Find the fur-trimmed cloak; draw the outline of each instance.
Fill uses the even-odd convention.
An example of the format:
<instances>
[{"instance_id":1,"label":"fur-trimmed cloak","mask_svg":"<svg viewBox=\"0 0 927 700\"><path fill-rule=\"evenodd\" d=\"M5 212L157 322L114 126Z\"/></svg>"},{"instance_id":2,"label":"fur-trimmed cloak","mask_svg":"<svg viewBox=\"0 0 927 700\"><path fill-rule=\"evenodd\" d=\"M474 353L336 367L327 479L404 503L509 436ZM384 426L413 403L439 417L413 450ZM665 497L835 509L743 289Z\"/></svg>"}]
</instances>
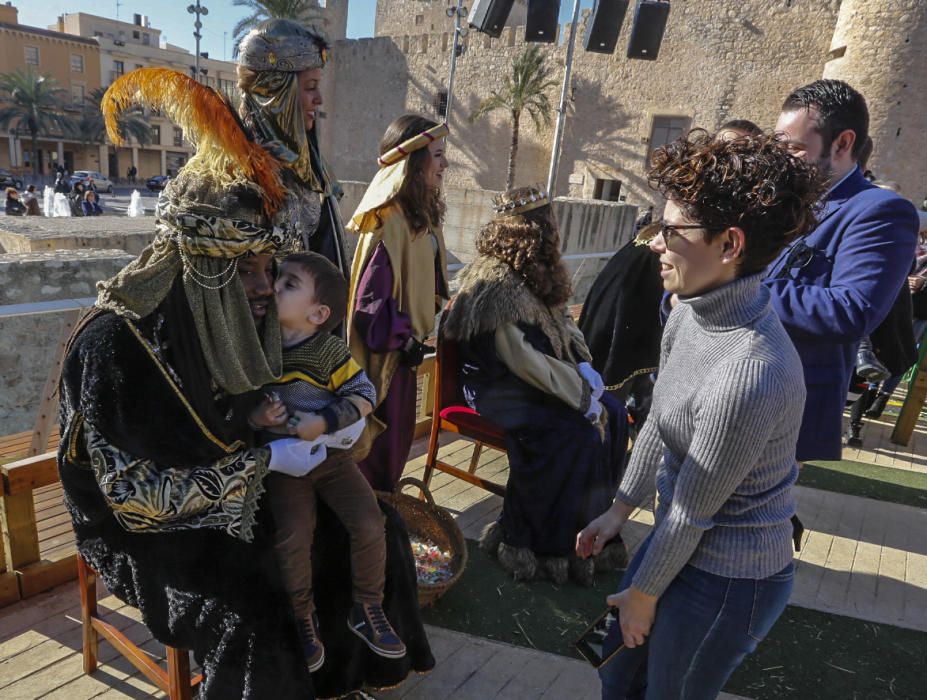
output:
<instances>
[{"instance_id":1,"label":"fur-trimmed cloak","mask_svg":"<svg viewBox=\"0 0 927 700\"><path fill-rule=\"evenodd\" d=\"M383 506L387 519L386 613L409 649L405 660L386 660L375 656L345 626L351 595L347 532L328 511L320 512L314 568L322 635L330 662L310 679L297 635L292 610L279 573L269 532L269 515L259 508L250 541L206 526L168 532L130 532L113 517L113 503L134 497L132 481L104 496L98 480L110 472L109 455L122 452L153 463L155 471L175 467L178 478L228 455L206 435L123 318L105 313L90 321L75 339L64 362L61 384L59 471L80 554L100 573L108 589L124 602L140 609L145 624L160 642L193 651L206 676L198 697L224 700L234 698L287 700L340 695L363 685L388 686L401 682L410 670L426 671L434 665L417 607L415 570L405 526L394 510ZM88 425L102 438L96 443L113 450L99 449L92 464L87 447ZM202 489L209 492L211 481L202 481Z\"/></svg>"}]
</instances>

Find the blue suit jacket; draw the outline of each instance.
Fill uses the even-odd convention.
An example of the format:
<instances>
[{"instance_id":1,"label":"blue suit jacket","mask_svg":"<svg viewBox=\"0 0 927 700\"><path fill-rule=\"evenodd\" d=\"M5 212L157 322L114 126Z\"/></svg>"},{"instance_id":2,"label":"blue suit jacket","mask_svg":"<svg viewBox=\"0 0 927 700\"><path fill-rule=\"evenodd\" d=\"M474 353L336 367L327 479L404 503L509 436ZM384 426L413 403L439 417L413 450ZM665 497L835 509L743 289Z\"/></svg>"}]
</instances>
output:
<instances>
[{"instance_id":1,"label":"blue suit jacket","mask_svg":"<svg viewBox=\"0 0 927 700\"><path fill-rule=\"evenodd\" d=\"M887 315L912 265L920 222L913 204L890 191L875 187L864 178L858 168L826 197L816 228L794 246L803 245L813 250L796 262L808 262L802 267L789 263L790 247L769 265L765 282L771 293L771 301L802 359L808 395L797 448L798 461L816 459L835 460L841 457L842 414L859 341L875 329Z\"/></svg>"}]
</instances>

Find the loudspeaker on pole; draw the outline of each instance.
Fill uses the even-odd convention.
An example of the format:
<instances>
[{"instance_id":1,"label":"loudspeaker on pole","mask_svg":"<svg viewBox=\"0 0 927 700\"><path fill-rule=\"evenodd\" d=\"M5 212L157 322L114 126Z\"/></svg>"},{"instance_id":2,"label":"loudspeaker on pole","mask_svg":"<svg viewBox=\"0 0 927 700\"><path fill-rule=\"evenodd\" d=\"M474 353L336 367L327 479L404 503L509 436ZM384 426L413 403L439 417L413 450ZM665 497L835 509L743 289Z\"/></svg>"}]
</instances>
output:
<instances>
[{"instance_id":1,"label":"loudspeaker on pole","mask_svg":"<svg viewBox=\"0 0 927 700\"><path fill-rule=\"evenodd\" d=\"M525 38L525 42L534 42L553 43L556 39L559 20L560 0L528 0Z\"/></svg>"},{"instance_id":2,"label":"loudspeaker on pole","mask_svg":"<svg viewBox=\"0 0 927 700\"><path fill-rule=\"evenodd\" d=\"M468 18L469 25L474 28L495 38L499 37L511 11L513 0L475 0Z\"/></svg>"},{"instance_id":3,"label":"loudspeaker on pole","mask_svg":"<svg viewBox=\"0 0 927 700\"><path fill-rule=\"evenodd\" d=\"M596 0L592 14L586 26L585 41L584 46L586 51L610 54L614 52L630 0Z\"/></svg>"},{"instance_id":4,"label":"loudspeaker on pole","mask_svg":"<svg viewBox=\"0 0 927 700\"><path fill-rule=\"evenodd\" d=\"M667 21L670 8L669 2L658 0L641 0L636 8L628 49L627 57L645 60L656 60L661 44Z\"/></svg>"}]
</instances>

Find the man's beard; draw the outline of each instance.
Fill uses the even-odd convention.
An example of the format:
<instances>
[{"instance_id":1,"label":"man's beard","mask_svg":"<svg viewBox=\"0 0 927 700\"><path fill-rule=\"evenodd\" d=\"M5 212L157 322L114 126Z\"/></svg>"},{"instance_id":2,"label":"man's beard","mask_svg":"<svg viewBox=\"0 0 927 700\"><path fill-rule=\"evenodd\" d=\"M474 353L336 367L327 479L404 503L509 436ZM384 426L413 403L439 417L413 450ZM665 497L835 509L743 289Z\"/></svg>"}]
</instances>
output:
<instances>
[{"instance_id":1,"label":"man's beard","mask_svg":"<svg viewBox=\"0 0 927 700\"><path fill-rule=\"evenodd\" d=\"M835 184L831 182L833 174L832 159L830 155L827 156L818 158L815 162L815 165L820 175L827 180L829 185Z\"/></svg>"}]
</instances>

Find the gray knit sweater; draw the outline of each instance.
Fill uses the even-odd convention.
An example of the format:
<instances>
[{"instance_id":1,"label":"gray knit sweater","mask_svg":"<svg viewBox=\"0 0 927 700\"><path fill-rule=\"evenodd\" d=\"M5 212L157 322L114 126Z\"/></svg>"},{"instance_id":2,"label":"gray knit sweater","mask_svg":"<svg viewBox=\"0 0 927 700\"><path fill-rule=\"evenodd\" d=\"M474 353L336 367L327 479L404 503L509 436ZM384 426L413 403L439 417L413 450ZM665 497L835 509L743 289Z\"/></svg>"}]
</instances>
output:
<instances>
[{"instance_id":1,"label":"gray knit sweater","mask_svg":"<svg viewBox=\"0 0 927 700\"><path fill-rule=\"evenodd\" d=\"M686 564L725 577L761 579L782 570L792 558L791 517L796 510L791 487L799 475L794 454L806 396L802 368L798 354L769 303L769 293L760 283L762 274L740 279L700 296L682 300L670 315L663 335L659 375L655 386L652 410L634 446L632 459L616 495L625 504L638 506L656 490L658 495L653 539L632 584L645 593L659 597Z\"/></svg>"}]
</instances>

